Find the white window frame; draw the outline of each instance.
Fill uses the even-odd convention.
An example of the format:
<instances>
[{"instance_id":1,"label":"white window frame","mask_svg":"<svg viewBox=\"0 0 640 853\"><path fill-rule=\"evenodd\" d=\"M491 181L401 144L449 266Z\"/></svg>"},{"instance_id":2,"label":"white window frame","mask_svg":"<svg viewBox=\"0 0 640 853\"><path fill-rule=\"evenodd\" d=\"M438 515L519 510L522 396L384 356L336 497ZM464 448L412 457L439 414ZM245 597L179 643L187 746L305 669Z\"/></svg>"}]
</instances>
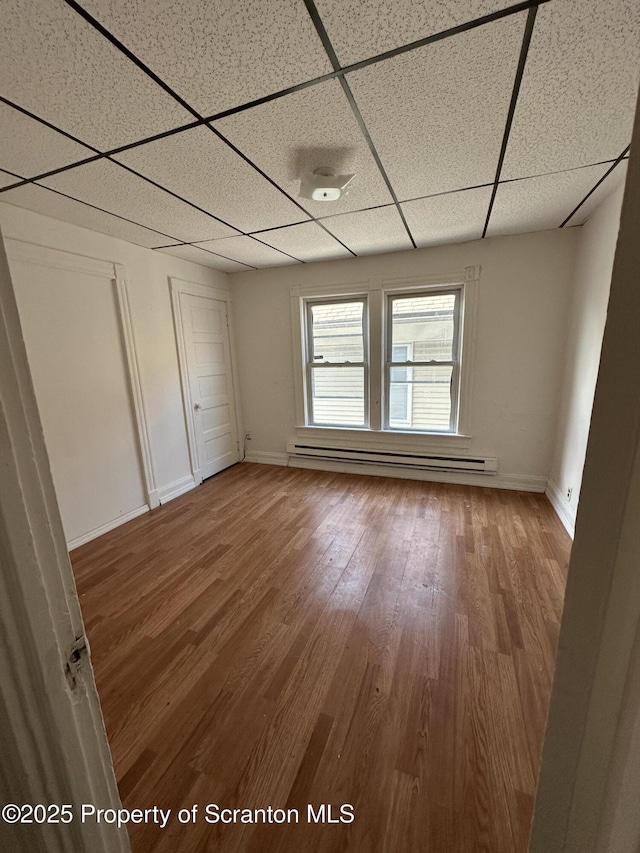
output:
<instances>
[{"instance_id":1,"label":"white window frame","mask_svg":"<svg viewBox=\"0 0 640 853\"><path fill-rule=\"evenodd\" d=\"M459 433L458 423L460 408L460 391L462 343L463 339L462 320L463 316L462 307L464 300L464 283L452 286L440 287L427 287L423 289L404 292L387 291L385 303L385 352L384 375L384 430L391 432L409 432L419 434L455 435ZM453 323L452 360L435 360L427 362L415 362L409 357L406 362L394 362L392 354L393 343L392 316L392 304L394 300L410 297L430 296L439 294L446 295L455 294ZM392 368L405 367L410 370L414 367L427 366L452 366L452 375L450 388L451 402L449 425L449 430L416 430L409 427L405 429L390 426L390 374Z\"/></svg>"},{"instance_id":2,"label":"white window frame","mask_svg":"<svg viewBox=\"0 0 640 853\"><path fill-rule=\"evenodd\" d=\"M290 287L291 318L292 322L295 417L294 433L297 438L307 439L312 435L315 439L350 447L382 447L401 450L458 450L471 445L473 367L475 359L475 331L481 266L475 265L458 271L400 279L375 278L345 283L300 284ZM450 290L456 286L461 287L460 324L462 351L459 363L457 432L423 432L411 430L386 429L384 425L384 396L386 299L389 294L426 292L432 290ZM306 369L307 349L305 326L306 306L307 302L352 300L366 296L368 309L368 340L369 362L368 380L365 384L368 397L369 424L364 428L318 426L311 424L308 406Z\"/></svg>"},{"instance_id":3,"label":"white window frame","mask_svg":"<svg viewBox=\"0 0 640 853\"><path fill-rule=\"evenodd\" d=\"M305 351L305 365L306 425L318 427L330 427L356 429L369 429L369 335L368 300L366 296L345 296L340 298L325 297L327 298L309 299L304 301L305 319L304 333ZM361 303L363 307L362 322L364 360L360 362L317 362L314 357L312 335L306 332L311 329L313 324L312 313L314 306L341 303ZM347 426L340 424L315 423L313 409L313 371L317 369L346 367L363 368L363 394L364 418L362 426Z\"/></svg>"}]
</instances>

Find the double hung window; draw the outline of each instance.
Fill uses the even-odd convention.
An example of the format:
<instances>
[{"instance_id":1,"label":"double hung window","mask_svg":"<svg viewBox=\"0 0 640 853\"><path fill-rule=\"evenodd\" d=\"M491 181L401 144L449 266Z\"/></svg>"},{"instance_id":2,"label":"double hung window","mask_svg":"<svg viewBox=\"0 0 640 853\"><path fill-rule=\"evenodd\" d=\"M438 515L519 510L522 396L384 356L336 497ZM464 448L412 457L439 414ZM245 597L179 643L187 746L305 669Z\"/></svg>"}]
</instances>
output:
<instances>
[{"instance_id":1,"label":"double hung window","mask_svg":"<svg viewBox=\"0 0 640 853\"><path fill-rule=\"evenodd\" d=\"M368 358L366 334L366 298L354 300L345 300L307 303L307 377L308 409L313 425L364 427L368 424L367 402Z\"/></svg>"},{"instance_id":2,"label":"double hung window","mask_svg":"<svg viewBox=\"0 0 640 853\"><path fill-rule=\"evenodd\" d=\"M412 430L424 432L455 432L457 424L460 355L459 314L460 290L449 291L403 295L389 295L387 299L387 323L384 396L386 401L385 424L389 430Z\"/></svg>"}]
</instances>

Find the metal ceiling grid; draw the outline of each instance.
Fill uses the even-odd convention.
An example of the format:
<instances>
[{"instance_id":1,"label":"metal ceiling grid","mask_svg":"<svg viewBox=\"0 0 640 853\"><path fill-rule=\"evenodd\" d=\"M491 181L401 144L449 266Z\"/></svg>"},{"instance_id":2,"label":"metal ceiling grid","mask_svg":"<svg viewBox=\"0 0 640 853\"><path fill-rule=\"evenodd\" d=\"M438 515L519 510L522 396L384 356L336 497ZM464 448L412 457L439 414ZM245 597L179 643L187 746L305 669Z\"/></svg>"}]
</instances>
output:
<instances>
[{"instance_id":1,"label":"metal ceiling grid","mask_svg":"<svg viewBox=\"0 0 640 853\"><path fill-rule=\"evenodd\" d=\"M8 97L0 96L0 199L95 228L145 246L169 252L228 271L430 245L438 233L444 242L491 235L494 206L513 196L515 183L534 191L540 206L531 220L521 218L514 231L579 224L577 213L589 198L600 198L604 183L628 155L628 146L614 157L611 146L624 130L611 134L593 152L605 150L606 157L560 170L569 193L562 223L545 221L544 172L519 175L510 144L515 135L523 163L528 158L522 130L530 125L547 52L560 49L548 44L556 16L576 17L576 0L530 0L506 6L499 0L469 0L469 11L483 13L470 20L461 20L460 3L422 4L414 27L424 29L426 11L446 28L400 44L412 28L386 20L377 36L356 27L345 33L336 23L347 8L351 17L380 14L381 0L317 0L301 0L293 6L278 0L269 21L258 23L255 0L242 0L232 16L215 18L206 0L185 0L171 5L172 21L154 24L152 0L85 0L84 6L74 0L9 0L7 12L15 15L4 33L13 42L3 61L10 64L17 49L33 74L11 70ZM497 35L500 22L524 22L517 54L512 49L499 65L515 68L504 103L508 104L491 178L441 191L411 193L397 176L396 148L385 144L384 109L376 115L376 85L392 89L394 61L423 62L431 46L459 65L462 40ZM362 164L363 194L326 214L319 204L296 198L291 163L282 153L288 136L277 128L288 121L292 139L308 147L306 164L316 151L332 154L331 133L312 121L321 110L336 114L335 129L349 127L341 152ZM638 82L632 34L640 32L640 14L632 0L615 0L603 25L592 8L584 16L593 32L619 33L620 57L610 45L605 70L610 82L627 59L620 104L614 104L623 119ZM195 80L192 70L200 51L200 61L220 64L223 72L218 81ZM68 90L60 97L46 100L49 71L55 86L62 73ZM246 68L247 44L265 54L255 67ZM214 24L222 45L208 50L206 35ZM478 206L487 203L481 235L477 233ZM536 40L538 12L543 13L543 39ZM584 183L596 165L601 167L585 194ZM526 77L531 51L535 58L533 76ZM334 85L340 85L345 105L337 103ZM224 108L211 115L202 114L214 103ZM165 41L174 37L178 47L172 52ZM40 39L35 61L31 38ZM422 180L423 189L438 189L431 181ZM321 95L330 91L333 101L323 104ZM175 14L182 14L184 27L177 28ZM372 57L363 54L379 47L386 48ZM363 71L373 96L362 87ZM132 137L137 127L153 131ZM475 203L465 212L464 195ZM89 97L98 95L99 112ZM229 82L237 74L242 88ZM558 199L548 202L555 215ZM282 49L289 52L284 71ZM274 81L286 85L272 92Z\"/></svg>"}]
</instances>

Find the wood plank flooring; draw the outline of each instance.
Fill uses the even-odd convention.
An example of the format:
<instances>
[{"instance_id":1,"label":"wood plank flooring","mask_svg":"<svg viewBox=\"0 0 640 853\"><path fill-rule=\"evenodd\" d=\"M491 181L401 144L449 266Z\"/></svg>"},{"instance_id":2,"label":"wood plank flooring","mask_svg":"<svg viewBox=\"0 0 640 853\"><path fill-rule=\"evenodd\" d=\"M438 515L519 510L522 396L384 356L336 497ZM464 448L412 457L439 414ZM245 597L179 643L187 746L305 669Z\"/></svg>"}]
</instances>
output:
<instances>
[{"instance_id":1,"label":"wood plank flooring","mask_svg":"<svg viewBox=\"0 0 640 853\"><path fill-rule=\"evenodd\" d=\"M525 853L550 689L570 541L544 495L243 464L225 471L180 498L72 552L105 720L124 807L172 809L168 826L129 826L134 853L173 851L369 853ZM208 824L203 817L209 803L231 808L298 810L299 823ZM308 823L307 805L331 804L334 821L342 804L353 805L353 823ZM179 824L177 811L199 805L195 823Z\"/></svg>"}]
</instances>

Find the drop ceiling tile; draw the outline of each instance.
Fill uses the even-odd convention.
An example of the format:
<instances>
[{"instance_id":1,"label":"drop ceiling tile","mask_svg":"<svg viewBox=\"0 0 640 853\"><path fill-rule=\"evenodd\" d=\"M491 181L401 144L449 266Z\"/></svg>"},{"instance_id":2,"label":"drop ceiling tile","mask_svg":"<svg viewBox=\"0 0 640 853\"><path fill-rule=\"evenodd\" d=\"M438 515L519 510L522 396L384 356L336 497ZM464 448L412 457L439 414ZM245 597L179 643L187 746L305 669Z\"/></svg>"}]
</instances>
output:
<instances>
[{"instance_id":1,"label":"drop ceiling tile","mask_svg":"<svg viewBox=\"0 0 640 853\"><path fill-rule=\"evenodd\" d=\"M190 245L176 246L158 249L159 252L190 261L215 269L226 272L247 271L250 267L216 255L209 251Z\"/></svg>"},{"instance_id":2,"label":"drop ceiling tile","mask_svg":"<svg viewBox=\"0 0 640 853\"><path fill-rule=\"evenodd\" d=\"M171 242L167 236L99 210L35 184L29 184L8 191L0 195L0 200L30 210L142 246L150 248Z\"/></svg>"},{"instance_id":3,"label":"drop ceiling tile","mask_svg":"<svg viewBox=\"0 0 640 853\"><path fill-rule=\"evenodd\" d=\"M613 170L567 223L568 226L580 225L584 224L600 203L608 196L614 192L626 181L628 161L623 159Z\"/></svg>"},{"instance_id":4,"label":"drop ceiling tile","mask_svg":"<svg viewBox=\"0 0 640 853\"><path fill-rule=\"evenodd\" d=\"M304 218L304 213L206 127L198 127L130 150L114 158L243 231L251 231L299 221Z\"/></svg>"},{"instance_id":5,"label":"drop ceiling tile","mask_svg":"<svg viewBox=\"0 0 640 853\"><path fill-rule=\"evenodd\" d=\"M479 239L482 235L492 191L492 187L483 187L401 203L402 207L416 244L421 247Z\"/></svg>"},{"instance_id":6,"label":"drop ceiling tile","mask_svg":"<svg viewBox=\"0 0 640 853\"><path fill-rule=\"evenodd\" d=\"M349 74L347 78L366 124L396 193L401 200L479 185L494 180L526 18L519 13L510 17Z\"/></svg>"},{"instance_id":7,"label":"drop ceiling tile","mask_svg":"<svg viewBox=\"0 0 640 853\"><path fill-rule=\"evenodd\" d=\"M340 215L323 219L323 225L358 255L392 251L412 248L411 242L395 205L385 207Z\"/></svg>"},{"instance_id":8,"label":"drop ceiling tile","mask_svg":"<svg viewBox=\"0 0 640 853\"><path fill-rule=\"evenodd\" d=\"M260 233L259 238L269 245L282 250L306 262L348 257L352 257L352 254L318 225L313 222L309 222Z\"/></svg>"},{"instance_id":9,"label":"drop ceiling tile","mask_svg":"<svg viewBox=\"0 0 640 853\"><path fill-rule=\"evenodd\" d=\"M390 202L391 196L387 188L338 81L332 80L223 119L214 124L220 131L293 197L298 197L301 175L321 167L330 167L338 174L357 174L347 194L338 201L329 205L300 198L299 202L316 217L331 213L345 212Z\"/></svg>"},{"instance_id":10,"label":"drop ceiling tile","mask_svg":"<svg viewBox=\"0 0 640 853\"><path fill-rule=\"evenodd\" d=\"M160 3L156 0L84 0L83 4L89 11L179 94L203 115L209 115L320 75L332 69L303 2L296 0L239 0L221 2L206 0L181 0Z\"/></svg>"},{"instance_id":11,"label":"drop ceiling tile","mask_svg":"<svg viewBox=\"0 0 640 853\"><path fill-rule=\"evenodd\" d=\"M228 236L233 230L167 193L109 160L103 159L75 168L45 179L41 183L56 190L115 214L139 223L149 228L171 235L175 240L192 241Z\"/></svg>"},{"instance_id":12,"label":"drop ceiling tile","mask_svg":"<svg viewBox=\"0 0 640 853\"><path fill-rule=\"evenodd\" d=\"M488 229L488 236L536 231L557 228L606 171L607 167L600 165L499 184Z\"/></svg>"},{"instance_id":13,"label":"drop ceiling tile","mask_svg":"<svg viewBox=\"0 0 640 853\"><path fill-rule=\"evenodd\" d=\"M23 179L10 173L0 170L0 188L8 186L15 184L19 182ZM1 196L0 200L2 200Z\"/></svg>"},{"instance_id":14,"label":"drop ceiling tile","mask_svg":"<svg viewBox=\"0 0 640 853\"><path fill-rule=\"evenodd\" d=\"M56 131L9 106L0 101L0 164L10 171L33 177L46 171L58 168L94 155L94 151L69 139Z\"/></svg>"},{"instance_id":15,"label":"drop ceiling tile","mask_svg":"<svg viewBox=\"0 0 640 853\"><path fill-rule=\"evenodd\" d=\"M3 95L15 103L93 146L106 150L188 122L192 116L94 28L62 0L4 0L2 7L3 22L0 31L0 78L3 82Z\"/></svg>"},{"instance_id":16,"label":"drop ceiling tile","mask_svg":"<svg viewBox=\"0 0 640 853\"><path fill-rule=\"evenodd\" d=\"M507 7L513 4L513 0L465 0L464 4L456 0L394 0L393 4L385 0L316 0L316 4L334 47L342 65L356 62L459 25Z\"/></svg>"},{"instance_id":17,"label":"drop ceiling tile","mask_svg":"<svg viewBox=\"0 0 640 853\"><path fill-rule=\"evenodd\" d=\"M636 0L611 0L589 3L579 0L564 0L543 5L539 8L506 155L502 177L509 178L573 168L617 157L630 140L640 71L640 3Z\"/></svg>"},{"instance_id":18,"label":"drop ceiling tile","mask_svg":"<svg viewBox=\"0 0 640 853\"><path fill-rule=\"evenodd\" d=\"M287 264L296 263L296 259L285 254L248 236L240 236L238 237L228 238L200 243L198 245L205 249L219 253L231 259L259 268L271 266L282 266Z\"/></svg>"}]
</instances>

